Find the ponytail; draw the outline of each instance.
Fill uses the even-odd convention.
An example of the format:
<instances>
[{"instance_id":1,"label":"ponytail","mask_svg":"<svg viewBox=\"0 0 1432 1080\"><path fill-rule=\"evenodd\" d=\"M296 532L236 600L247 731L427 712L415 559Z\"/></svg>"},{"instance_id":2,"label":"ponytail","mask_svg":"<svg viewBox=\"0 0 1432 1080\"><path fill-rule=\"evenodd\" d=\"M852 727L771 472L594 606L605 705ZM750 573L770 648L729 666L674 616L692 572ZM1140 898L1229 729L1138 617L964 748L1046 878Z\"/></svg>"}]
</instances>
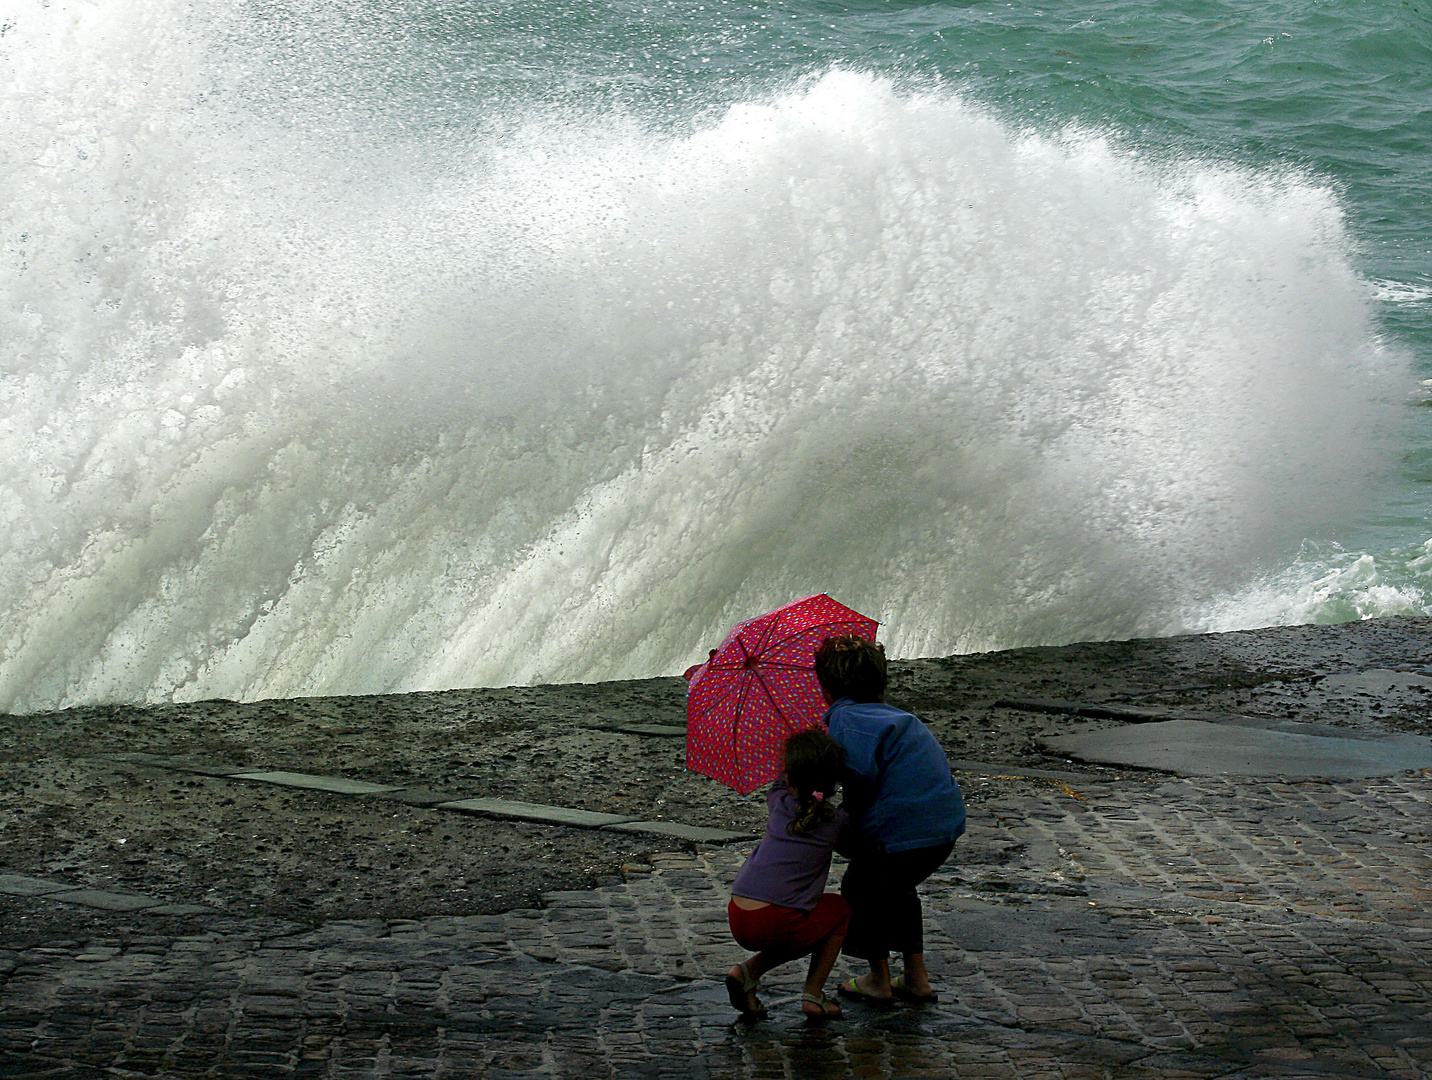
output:
<instances>
[{"instance_id":1,"label":"ponytail","mask_svg":"<svg viewBox=\"0 0 1432 1080\"><path fill-rule=\"evenodd\" d=\"M795 835L805 837L812 835L817 827L831 820L834 816L834 808L825 801L824 793L818 791L810 795L799 791L797 810L788 827L790 832Z\"/></svg>"},{"instance_id":2,"label":"ponytail","mask_svg":"<svg viewBox=\"0 0 1432 1080\"><path fill-rule=\"evenodd\" d=\"M793 835L808 837L821 825L831 821L835 815L832 799L839 780L840 769L844 758L844 751L823 729L811 728L792 735L785 744L784 760L786 783L797 797L797 809L788 828Z\"/></svg>"}]
</instances>

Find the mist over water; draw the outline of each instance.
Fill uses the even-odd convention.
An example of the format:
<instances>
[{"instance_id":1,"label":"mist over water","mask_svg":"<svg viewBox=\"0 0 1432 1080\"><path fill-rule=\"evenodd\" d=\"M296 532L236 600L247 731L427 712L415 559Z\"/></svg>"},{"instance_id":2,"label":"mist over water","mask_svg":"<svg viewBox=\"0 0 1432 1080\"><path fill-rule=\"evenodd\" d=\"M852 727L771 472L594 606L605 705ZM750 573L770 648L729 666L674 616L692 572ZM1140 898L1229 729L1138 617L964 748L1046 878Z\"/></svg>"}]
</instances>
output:
<instances>
[{"instance_id":1,"label":"mist over water","mask_svg":"<svg viewBox=\"0 0 1432 1080\"><path fill-rule=\"evenodd\" d=\"M1159 154L1078 124L1040 133L1010 124L957 88L831 65L676 114L527 99L434 107L431 87L401 81L387 113L346 98L335 58L363 42L327 25L305 95L299 31L254 41L252 16L143 5L8 5L1 138L5 202L0 291L0 708L19 711L88 702L345 693L670 674L703 655L735 620L819 590L878 618L893 655L918 655L1316 618L1318 577L1357 567L1296 561L1303 540L1359 513L1377 492L1407 375L1405 359L1372 322L1377 289L1359 277L1339 193L1311 173Z\"/></svg>"}]
</instances>

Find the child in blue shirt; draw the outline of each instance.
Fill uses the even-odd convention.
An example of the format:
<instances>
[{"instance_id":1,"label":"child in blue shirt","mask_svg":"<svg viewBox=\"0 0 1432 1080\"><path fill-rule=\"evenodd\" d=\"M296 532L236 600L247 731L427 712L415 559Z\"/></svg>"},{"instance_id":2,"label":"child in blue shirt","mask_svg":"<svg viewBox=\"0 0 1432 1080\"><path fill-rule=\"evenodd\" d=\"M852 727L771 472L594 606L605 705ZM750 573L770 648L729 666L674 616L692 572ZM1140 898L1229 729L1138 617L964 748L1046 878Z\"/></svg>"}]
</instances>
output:
<instances>
[{"instance_id":1,"label":"child in blue shirt","mask_svg":"<svg viewBox=\"0 0 1432 1080\"><path fill-rule=\"evenodd\" d=\"M816 675L831 706L825 717L831 737L846 751L842 783L855 837L847 846L851 861L840 888L853 913L843 952L869 962L870 973L844 982L838 989L845 996L879 1004L897 996L917 1004L937 1001L924 961L922 910L916 887L945 862L965 827L966 809L942 747L921 720L883 702L888 677L883 647L855 636L840 636L825 640L816 653ZM892 980L888 962L891 950L904 955L904 974Z\"/></svg>"}]
</instances>

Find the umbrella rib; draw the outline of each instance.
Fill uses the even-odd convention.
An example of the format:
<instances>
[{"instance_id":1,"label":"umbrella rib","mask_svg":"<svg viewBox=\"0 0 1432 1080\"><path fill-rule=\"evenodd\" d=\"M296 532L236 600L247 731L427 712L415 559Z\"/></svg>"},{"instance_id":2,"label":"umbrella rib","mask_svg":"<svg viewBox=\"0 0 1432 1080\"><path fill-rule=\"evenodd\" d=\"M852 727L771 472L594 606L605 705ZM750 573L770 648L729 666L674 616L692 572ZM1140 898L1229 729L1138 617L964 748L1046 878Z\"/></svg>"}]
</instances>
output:
<instances>
[{"instance_id":1,"label":"umbrella rib","mask_svg":"<svg viewBox=\"0 0 1432 1080\"><path fill-rule=\"evenodd\" d=\"M749 691L749 680L742 680L737 692L738 699L732 713L731 730L733 745L736 741L741 714L744 710Z\"/></svg>"},{"instance_id":2,"label":"umbrella rib","mask_svg":"<svg viewBox=\"0 0 1432 1080\"><path fill-rule=\"evenodd\" d=\"M778 640L768 643L766 647L770 649L777 648L798 637L803 634L809 633L818 627L808 627L804 629L793 631L788 635ZM853 620L834 621L820 624L820 629L829 628L833 629L845 626L851 626L858 627L871 620L863 620L859 621Z\"/></svg>"},{"instance_id":3,"label":"umbrella rib","mask_svg":"<svg viewBox=\"0 0 1432 1080\"><path fill-rule=\"evenodd\" d=\"M753 650L747 650L744 641L737 638L744 654L749 658L756 656L763 652L769 647L768 642L777 620L773 620L761 626L761 635Z\"/></svg>"},{"instance_id":4,"label":"umbrella rib","mask_svg":"<svg viewBox=\"0 0 1432 1080\"><path fill-rule=\"evenodd\" d=\"M791 726L782 708L777 702L774 696L760 674L753 668L751 674L760 686L772 708L786 726L789 731Z\"/></svg>"},{"instance_id":5,"label":"umbrella rib","mask_svg":"<svg viewBox=\"0 0 1432 1080\"><path fill-rule=\"evenodd\" d=\"M746 669L752 677L743 681L739 693L739 700L732 719L732 743L736 742L739 719L746 706L752 680L760 686L772 709L789 731L791 726L784 713L764 681L754 668ZM738 757L737 762L743 784L747 771L747 764Z\"/></svg>"},{"instance_id":6,"label":"umbrella rib","mask_svg":"<svg viewBox=\"0 0 1432 1080\"><path fill-rule=\"evenodd\" d=\"M750 680L745 678L741 683L736 707L732 715L731 730L731 739L733 747L738 746L738 732L741 716L745 708L749 692ZM744 785L747 772L746 762L742 761L740 754L735 754L734 761L737 766L740 782Z\"/></svg>"}]
</instances>

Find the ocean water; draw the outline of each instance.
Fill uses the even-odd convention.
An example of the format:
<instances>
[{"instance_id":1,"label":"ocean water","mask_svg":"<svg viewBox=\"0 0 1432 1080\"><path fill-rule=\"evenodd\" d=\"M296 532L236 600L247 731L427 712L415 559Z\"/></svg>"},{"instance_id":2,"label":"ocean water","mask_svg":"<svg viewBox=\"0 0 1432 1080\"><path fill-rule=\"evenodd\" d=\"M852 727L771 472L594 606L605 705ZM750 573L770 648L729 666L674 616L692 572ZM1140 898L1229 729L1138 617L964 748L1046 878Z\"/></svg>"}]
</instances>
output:
<instances>
[{"instance_id":1,"label":"ocean water","mask_svg":"<svg viewBox=\"0 0 1432 1080\"><path fill-rule=\"evenodd\" d=\"M1424 0L1218 3L581 2L9 0L0 1L0 709L23 711L82 703L368 692L671 674L700 658L734 620L821 590L878 618L891 652L904 656L1432 611L1432 7Z\"/></svg>"}]
</instances>

